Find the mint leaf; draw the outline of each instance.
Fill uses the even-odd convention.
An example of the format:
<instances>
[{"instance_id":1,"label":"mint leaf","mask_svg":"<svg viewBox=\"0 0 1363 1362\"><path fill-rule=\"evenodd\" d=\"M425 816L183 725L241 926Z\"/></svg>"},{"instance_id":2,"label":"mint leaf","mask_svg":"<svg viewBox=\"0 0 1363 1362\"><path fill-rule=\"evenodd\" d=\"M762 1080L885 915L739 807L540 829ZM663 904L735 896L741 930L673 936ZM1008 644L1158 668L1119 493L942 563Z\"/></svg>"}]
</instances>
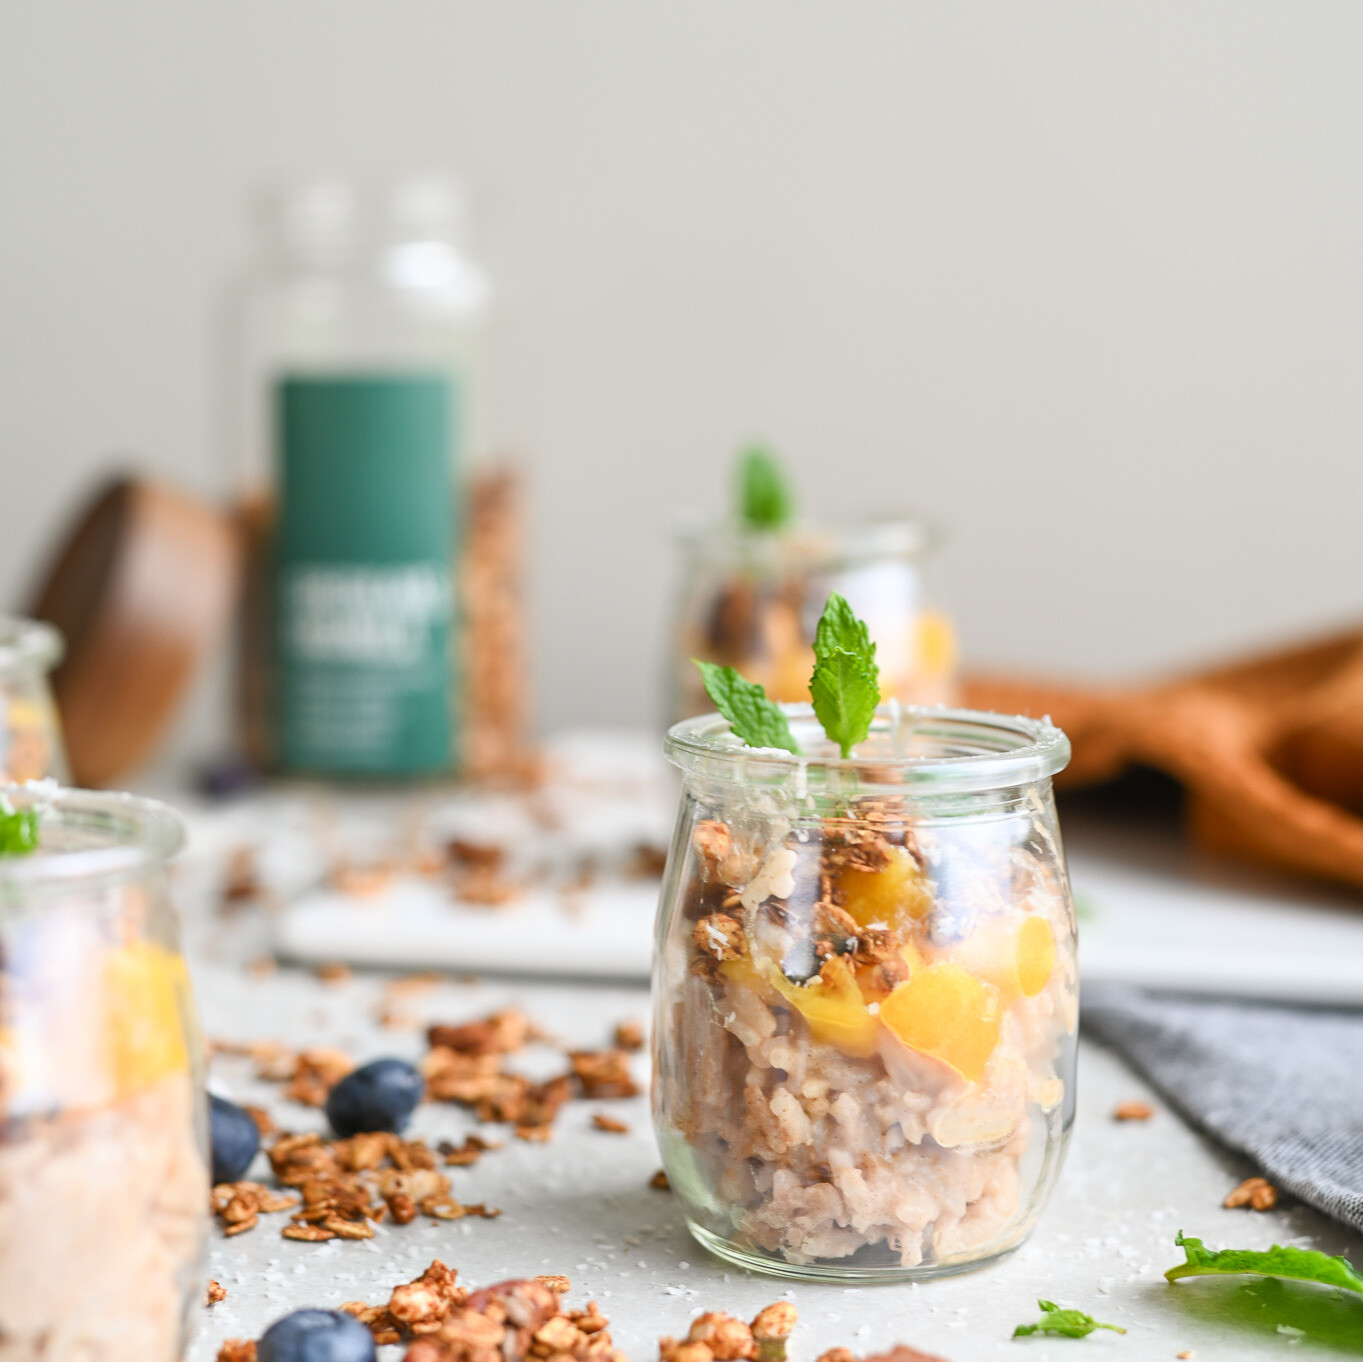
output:
<instances>
[{"instance_id":1,"label":"mint leaf","mask_svg":"<svg viewBox=\"0 0 1363 1362\"><path fill-rule=\"evenodd\" d=\"M1252 1274L1314 1282L1363 1294L1363 1276L1342 1256L1333 1257L1316 1250L1276 1245L1265 1251L1227 1249L1216 1251L1206 1249L1200 1239L1185 1236L1179 1231L1175 1243L1184 1249L1186 1261L1169 1269L1164 1275L1170 1282L1188 1276Z\"/></svg>"},{"instance_id":2,"label":"mint leaf","mask_svg":"<svg viewBox=\"0 0 1363 1362\"><path fill-rule=\"evenodd\" d=\"M828 738L839 745L843 759L866 737L880 699L878 666L875 661L875 647L865 623L857 618L844 596L831 592L817 627L814 646L816 661L810 684L812 706Z\"/></svg>"},{"instance_id":3,"label":"mint leaf","mask_svg":"<svg viewBox=\"0 0 1363 1362\"><path fill-rule=\"evenodd\" d=\"M739 507L741 520L750 528L760 530L776 530L787 524L793 514L793 499L779 465L770 451L760 446L751 446L741 454L739 466Z\"/></svg>"},{"instance_id":4,"label":"mint leaf","mask_svg":"<svg viewBox=\"0 0 1363 1362\"><path fill-rule=\"evenodd\" d=\"M722 716L729 721L732 732L748 746L780 748L798 755L800 750L783 712L776 703L768 699L762 685L745 680L734 668L693 659L700 671L706 692Z\"/></svg>"},{"instance_id":5,"label":"mint leaf","mask_svg":"<svg viewBox=\"0 0 1363 1362\"><path fill-rule=\"evenodd\" d=\"M838 744L843 758L847 758L855 746L866 738L880 698L875 669L857 654L839 648L817 662L809 685L814 711L829 739Z\"/></svg>"},{"instance_id":6,"label":"mint leaf","mask_svg":"<svg viewBox=\"0 0 1363 1362\"><path fill-rule=\"evenodd\" d=\"M16 810L0 795L0 856L17 856L31 854L38 847L38 819L35 810Z\"/></svg>"},{"instance_id":7,"label":"mint leaf","mask_svg":"<svg viewBox=\"0 0 1363 1362\"><path fill-rule=\"evenodd\" d=\"M1020 1325L1015 1328L1012 1337L1016 1338L1040 1333L1082 1338L1098 1329L1103 1329L1123 1334L1127 1331L1121 1326L1095 1321L1090 1315L1074 1308L1062 1308L1050 1301L1039 1300L1038 1304L1042 1312L1042 1319L1034 1324Z\"/></svg>"},{"instance_id":8,"label":"mint leaf","mask_svg":"<svg viewBox=\"0 0 1363 1362\"><path fill-rule=\"evenodd\" d=\"M835 649L840 648L863 657L873 668L878 679L878 668L874 663L876 645L870 640L868 626L856 616L849 603L841 594L834 592L829 595L822 615L817 625L814 646L816 660L828 658Z\"/></svg>"}]
</instances>

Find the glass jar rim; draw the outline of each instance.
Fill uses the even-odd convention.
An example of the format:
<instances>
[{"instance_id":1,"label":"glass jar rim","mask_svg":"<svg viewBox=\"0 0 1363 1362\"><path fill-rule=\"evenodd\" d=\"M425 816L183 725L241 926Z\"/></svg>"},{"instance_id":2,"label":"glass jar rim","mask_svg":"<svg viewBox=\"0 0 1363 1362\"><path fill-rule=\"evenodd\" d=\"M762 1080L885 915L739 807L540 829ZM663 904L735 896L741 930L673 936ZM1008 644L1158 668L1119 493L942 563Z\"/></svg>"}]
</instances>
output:
<instances>
[{"instance_id":1,"label":"glass jar rim","mask_svg":"<svg viewBox=\"0 0 1363 1362\"><path fill-rule=\"evenodd\" d=\"M843 758L823 734L809 703L780 705L803 751L797 755L778 748L748 748L731 731L727 720L714 712L684 720L669 729L663 748L669 760L681 770L740 784L806 783L812 775L845 777L867 776L879 787L895 783L922 795L976 793L1017 787L1052 777L1069 763L1071 747L1068 737L1049 720L977 710L902 705L893 700L878 706L869 738L881 751ZM923 750L934 742L938 750Z\"/></svg>"},{"instance_id":2,"label":"glass jar rim","mask_svg":"<svg viewBox=\"0 0 1363 1362\"><path fill-rule=\"evenodd\" d=\"M20 617L0 614L0 675L26 670L50 671L60 662L64 654L64 644L60 632L53 626L44 622Z\"/></svg>"},{"instance_id":3,"label":"glass jar rim","mask_svg":"<svg viewBox=\"0 0 1363 1362\"><path fill-rule=\"evenodd\" d=\"M101 792L64 788L49 780L0 785L0 799L16 810L37 810L41 832L56 826L89 839L89 844L66 849L38 850L29 855L0 856L0 896L12 891L59 892L95 888L142 878L160 870L182 850L186 839L185 823L179 813L160 801L118 792Z\"/></svg>"},{"instance_id":4,"label":"glass jar rim","mask_svg":"<svg viewBox=\"0 0 1363 1362\"><path fill-rule=\"evenodd\" d=\"M744 552L779 552L784 557L840 563L856 563L874 559L891 558L922 559L939 545L942 536L936 524L915 515L877 517L834 525L797 521L777 529L758 529L731 518L715 521L681 522L676 528L676 538L684 545L705 556L725 557Z\"/></svg>"}]
</instances>

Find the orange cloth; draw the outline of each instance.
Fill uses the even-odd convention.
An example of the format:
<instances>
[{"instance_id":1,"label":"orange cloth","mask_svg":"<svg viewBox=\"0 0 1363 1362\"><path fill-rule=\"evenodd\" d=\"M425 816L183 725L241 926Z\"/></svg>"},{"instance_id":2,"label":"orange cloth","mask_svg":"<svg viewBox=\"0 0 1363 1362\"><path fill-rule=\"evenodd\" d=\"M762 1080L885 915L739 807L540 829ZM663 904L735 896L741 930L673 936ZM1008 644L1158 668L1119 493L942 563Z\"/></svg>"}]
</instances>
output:
<instances>
[{"instance_id":1,"label":"orange cloth","mask_svg":"<svg viewBox=\"0 0 1363 1362\"><path fill-rule=\"evenodd\" d=\"M1363 631L1357 631L1149 686L1091 687L1034 679L968 675L962 689L970 707L1050 717L1073 741L1073 760L1060 782L1071 786L1107 780L1133 762L1157 767L1178 779L1188 790L1190 831L1203 845L1237 857L1363 888Z\"/></svg>"}]
</instances>

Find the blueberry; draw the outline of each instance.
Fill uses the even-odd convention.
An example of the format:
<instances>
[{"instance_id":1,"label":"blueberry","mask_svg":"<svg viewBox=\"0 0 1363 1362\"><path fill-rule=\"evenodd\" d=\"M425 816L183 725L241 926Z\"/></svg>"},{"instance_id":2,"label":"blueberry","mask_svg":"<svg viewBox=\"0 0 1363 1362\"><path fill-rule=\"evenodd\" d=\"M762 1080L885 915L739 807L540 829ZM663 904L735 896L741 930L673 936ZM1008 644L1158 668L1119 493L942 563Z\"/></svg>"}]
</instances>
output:
<instances>
[{"instance_id":1,"label":"blueberry","mask_svg":"<svg viewBox=\"0 0 1363 1362\"><path fill-rule=\"evenodd\" d=\"M257 1345L257 1362L375 1362L376 1350L372 1332L352 1316L343 1312L314 1309L304 1309L292 1313L275 1322L264 1334Z\"/></svg>"},{"instance_id":2,"label":"blueberry","mask_svg":"<svg viewBox=\"0 0 1363 1362\"><path fill-rule=\"evenodd\" d=\"M401 1133L422 1095L423 1081L417 1070L406 1062L391 1057L373 1061L353 1071L331 1089L326 1105L326 1114L333 1129L340 1138L348 1138L359 1133L378 1132Z\"/></svg>"},{"instance_id":3,"label":"blueberry","mask_svg":"<svg viewBox=\"0 0 1363 1362\"><path fill-rule=\"evenodd\" d=\"M224 1182L235 1182L242 1178L259 1148L260 1138L258 1127L250 1115L238 1106L215 1095L209 1093L210 1109L212 1179L215 1185Z\"/></svg>"}]
</instances>

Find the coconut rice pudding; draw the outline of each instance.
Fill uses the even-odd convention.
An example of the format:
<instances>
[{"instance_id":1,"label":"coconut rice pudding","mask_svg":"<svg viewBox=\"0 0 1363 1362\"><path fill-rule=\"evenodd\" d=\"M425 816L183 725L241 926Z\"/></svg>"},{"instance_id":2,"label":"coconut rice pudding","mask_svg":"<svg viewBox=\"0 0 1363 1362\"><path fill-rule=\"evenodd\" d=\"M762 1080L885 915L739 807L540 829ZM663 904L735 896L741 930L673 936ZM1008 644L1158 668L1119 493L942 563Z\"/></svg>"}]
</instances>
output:
<instances>
[{"instance_id":1,"label":"coconut rice pudding","mask_svg":"<svg viewBox=\"0 0 1363 1362\"><path fill-rule=\"evenodd\" d=\"M206 1235L208 1184L197 1038L184 963L177 952L159 879L163 851L152 844L110 858L110 837L165 834L168 828L140 826L147 806L115 796L60 795L40 818L39 844L29 856L0 856L0 1359L7 1362L174 1362L183 1355L189 1306L200 1296ZM79 852L95 852L75 870Z\"/></svg>"},{"instance_id":2,"label":"coconut rice pudding","mask_svg":"<svg viewBox=\"0 0 1363 1362\"><path fill-rule=\"evenodd\" d=\"M1029 721L930 710L880 715L854 761L840 761L808 723L791 725L807 758L735 746L713 716L676 726L668 753L686 774L682 810L660 911L655 1034L655 1117L669 1177L701 1242L745 1266L816 1276L932 1275L995 1256L1022 1241L1057 1173L1072 1113L1077 994L1073 915L1048 780L1068 752L1062 734Z\"/></svg>"}]
</instances>

